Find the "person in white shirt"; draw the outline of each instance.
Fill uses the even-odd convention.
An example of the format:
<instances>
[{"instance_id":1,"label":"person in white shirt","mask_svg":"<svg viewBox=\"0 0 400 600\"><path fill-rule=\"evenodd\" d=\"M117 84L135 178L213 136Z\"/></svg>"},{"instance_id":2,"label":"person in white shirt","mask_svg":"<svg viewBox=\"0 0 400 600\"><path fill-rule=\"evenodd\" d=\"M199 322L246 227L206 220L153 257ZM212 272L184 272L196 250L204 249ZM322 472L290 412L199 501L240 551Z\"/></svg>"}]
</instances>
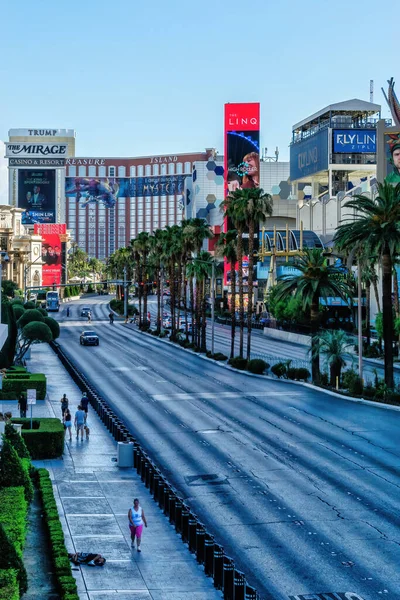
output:
<instances>
[{"instance_id":1,"label":"person in white shirt","mask_svg":"<svg viewBox=\"0 0 400 600\"><path fill-rule=\"evenodd\" d=\"M139 499L135 497L132 507L128 510L129 527L131 535L131 547L134 548L135 546L135 536L137 541L137 551L141 552L140 546L143 528L143 524L147 529L147 521L144 514L143 510L139 503Z\"/></svg>"}]
</instances>

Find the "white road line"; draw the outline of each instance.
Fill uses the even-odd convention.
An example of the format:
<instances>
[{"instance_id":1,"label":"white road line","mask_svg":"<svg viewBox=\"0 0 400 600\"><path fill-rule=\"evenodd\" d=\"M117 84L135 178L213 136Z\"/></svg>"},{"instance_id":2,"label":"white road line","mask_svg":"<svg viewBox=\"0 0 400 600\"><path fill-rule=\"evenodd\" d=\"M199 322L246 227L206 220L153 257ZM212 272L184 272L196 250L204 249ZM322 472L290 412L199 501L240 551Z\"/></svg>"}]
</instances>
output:
<instances>
[{"instance_id":1,"label":"white road line","mask_svg":"<svg viewBox=\"0 0 400 600\"><path fill-rule=\"evenodd\" d=\"M301 392L222 392L218 393L200 392L194 392L192 393L182 393L160 394L156 394L152 396L154 400L158 401L179 400L188 400L198 398L210 399L229 398L240 398L248 396L260 397L281 396L289 396L291 397L301 395Z\"/></svg>"}]
</instances>

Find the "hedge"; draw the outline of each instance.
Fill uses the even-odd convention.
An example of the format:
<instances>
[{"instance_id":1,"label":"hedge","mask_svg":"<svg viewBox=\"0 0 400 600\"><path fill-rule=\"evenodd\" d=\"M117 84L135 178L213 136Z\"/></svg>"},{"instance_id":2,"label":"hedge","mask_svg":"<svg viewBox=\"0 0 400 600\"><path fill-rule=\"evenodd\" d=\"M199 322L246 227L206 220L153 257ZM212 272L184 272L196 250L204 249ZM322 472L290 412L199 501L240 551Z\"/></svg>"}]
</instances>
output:
<instances>
[{"instance_id":1,"label":"hedge","mask_svg":"<svg viewBox=\"0 0 400 600\"><path fill-rule=\"evenodd\" d=\"M23 438L17 431L11 423L5 423L5 437L8 439L20 458L30 458L30 455Z\"/></svg>"},{"instance_id":2,"label":"hedge","mask_svg":"<svg viewBox=\"0 0 400 600\"><path fill-rule=\"evenodd\" d=\"M27 520L28 504L25 498L23 487L8 487L0 489L0 521L10 541L14 546L19 556L22 557L27 529Z\"/></svg>"},{"instance_id":3,"label":"hedge","mask_svg":"<svg viewBox=\"0 0 400 600\"><path fill-rule=\"evenodd\" d=\"M22 596L26 592L28 587L27 580L27 574L21 557L8 537L2 524L0 522L0 570L5 570L14 569L15 571L19 589L19 596Z\"/></svg>"},{"instance_id":4,"label":"hedge","mask_svg":"<svg viewBox=\"0 0 400 600\"><path fill-rule=\"evenodd\" d=\"M244 358L238 356L228 360L228 364L229 364L233 367L239 370L246 370L248 361Z\"/></svg>"},{"instance_id":5,"label":"hedge","mask_svg":"<svg viewBox=\"0 0 400 600\"><path fill-rule=\"evenodd\" d=\"M33 487L29 472L30 464L30 459L20 459L14 448L8 439L4 438L2 448L0 454L0 488L23 486L24 491L27 502L31 502L33 498Z\"/></svg>"},{"instance_id":6,"label":"hedge","mask_svg":"<svg viewBox=\"0 0 400 600\"><path fill-rule=\"evenodd\" d=\"M48 471L42 468L37 470L38 485L43 507L43 513L46 525L48 530L55 576L61 597L65 600L79 600L77 589L76 582L72 574L71 567L64 541L64 536L58 513L52 485Z\"/></svg>"},{"instance_id":7,"label":"hedge","mask_svg":"<svg viewBox=\"0 0 400 600\"><path fill-rule=\"evenodd\" d=\"M13 418L12 423L22 423L22 435L30 455L32 459L36 460L40 459L57 458L62 456L64 448L64 426L58 418L45 418L33 419L32 424L34 429L30 429L30 418Z\"/></svg>"},{"instance_id":8,"label":"hedge","mask_svg":"<svg viewBox=\"0 0 400 600\"><path fill-rule=\"evenodd\" d=\"M0 570L0 600L19 600L19 588L17 580L17 571L14 569L7 569L3 570Z\"/></svg>"},{"instance_id":9,"label":"hedge","mask_svg":"<svg viewBox=\"0 0 400 600\"><path fill-rule=\"evenodd\" d=\"M26 392L29 389L36 389L37 399L40 400L44 400L46 395L47 388L46 375L39 373L31 373L15 372L15 377L13 372L7 371L7 376L3 380L3 386L0 392L0 399L4 400L9 399L14 400L19 397L22 392Z\"/></svg>"},{"instance_id":10,"label":"hedge","mask_svg":"<svg viewBox=\"0 0 400 600\"><path fill-rule=\"evenodd\" d=\"M254 374L263 374L265 370L269 368L269 364L265 361L261 359L253 359L248 361L248 363L247 367L249 371L250 372Z\"/></svg>"}]
</instances>

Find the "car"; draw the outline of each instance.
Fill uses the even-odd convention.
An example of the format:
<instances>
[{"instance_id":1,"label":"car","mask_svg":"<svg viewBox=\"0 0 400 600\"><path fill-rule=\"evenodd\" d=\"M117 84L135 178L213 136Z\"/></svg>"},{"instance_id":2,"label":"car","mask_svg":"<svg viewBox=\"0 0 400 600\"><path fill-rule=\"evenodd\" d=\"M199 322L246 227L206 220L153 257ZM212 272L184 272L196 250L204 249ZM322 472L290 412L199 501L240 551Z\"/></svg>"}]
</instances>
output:
<instances>
[{"instance_id":1,"label":"car","mask_svg":"<svg viewBox=\"0 0 400 600\"><path fill-rule=\"evenodd\" d=\"M80 336L80 345L94 345L98 346L99 344L99 338L97 334L95 332L91 331L83 331Z\"/></svg>"},{"instance_id":2,"label":"car","mask_svg":"<svg viewBox=\"0 0 400 600\"><path fill-rule=\"evenodd\" d=\"M172 326L172 321L171 317L165 317L163 321L163 327L167 329L171 328Z\"/></svg>"},{"instance_id":3,"label":"car","mask_svg":"<svg viewBox=\"0 0 400 600\"><path fill-rule=\"evenodd\" d=\"M86 306L83 306L81 310L81 317L87 317L91 312L91 308Z\"/></svg>"}]
</instances>

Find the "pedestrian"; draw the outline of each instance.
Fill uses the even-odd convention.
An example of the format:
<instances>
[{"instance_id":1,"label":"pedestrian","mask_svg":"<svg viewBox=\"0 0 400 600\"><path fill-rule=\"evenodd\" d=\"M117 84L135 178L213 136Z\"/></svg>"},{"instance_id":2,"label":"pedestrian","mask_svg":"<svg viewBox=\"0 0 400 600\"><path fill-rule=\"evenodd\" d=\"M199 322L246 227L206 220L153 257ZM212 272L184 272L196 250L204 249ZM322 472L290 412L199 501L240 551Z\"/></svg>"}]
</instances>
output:
<instances>
[{"instance_id":1,"label":"pedestrian","mask_svg":"<svg viewBox=\"0 0 400 600\"><path fill-rule=\"evenodd\" d=\"M69 408L66 408L66 409L63 415L63 421L65 430L69 432L69 440L72 441L72 417Z\"/></svg>"},{"instance_id":2,"label":"pedestrian","mask_svg":"<svg viewBox=\"0 0 400 600\"><path fill-rule=\"evenodd\" d=\"M66 312L66 316L69 317L70 315L70 308L68 305Z\"/></svg>"},{"instance_id":3,"label":"pedestrian","mask_svg":"<svg viewBox=\"0 0 400 600\"><path fill-rule=\"evenodd\" d=\"M76 431L76 437L78 440L79 434L80 432L81 434L81 438L83 441L83 434L86 417L85 413L83 410L81 405L79 405L75 414L75 418L74 423Z\"/></svg>"},{"instance_id":4,"label":"pedestrian","mask_svg":"<svg viewBox=\"0 0 400 600\"><path fill-rule=\"evenodd\" d=\"M137 541L137 551L141 552L140 546L143 528L143 523L147 529L147 521L145 517L144 512L139 503L139 499L135 498L133 502L133 506L128 510L129 527L131 535L131 547L134 548L135 536Z\"/></svg>"},{"instance_id":5,"label":"pedestrian","mask_svg":"<svg viewBox=\"0 0 400 600\"><path fill-rule=\"evenodd\" d=\"M89 429L88 424L86 420L84 427L84 429L86 434L86 438L88 441L90 433L90 427Z\"/></svg>"},{"instance_id":6,"label":"pedestrian","mask_svg":"<svg viewBox=\"0 0 400 600\"><path fill-rule=\"evenodd\" d=\"M149 310L147 314L148 323L150 326L151 320L151 314Z\"/></svg>"},{"instance_id":7,"label":"pedestrian","mask_svg":"<svg viewBox=\"0 0 400 600\"><path fill-rule=\"evenodd\" d=\"M22 418L26 418L27 408L27 398L25 394L23 393L21 393L19 397L18 403L18 407L20 411L20 417Z\"/></svg>"},{"instance_id":8,"label":"pedestrian","mask_svg":"<svg viewBox=\"0 0 400 600\"><path fill-rule=\"evenodd\" d=\"M69 401L65 393L64 392L63 396L60 401L61 403L62 416L64 416L65 411L68 409Z\"/></svg>"},{"instance_id":9,"label":"pedestrian","mask_svg":"<svg viewBox=\"0 0 400 600\"><path fill-rule=\"evenodd\" d=\"M87 317L88 321L88 323L91 323L91 311L88 311Z\"/></svg>"},{"instance_id":10,"label":"pedestrian","mask_svg":"<svg viewBox=\"0 0 400 600\"><path fill-rule=\"evenodd\" d=\"M80 404L82 408L85 413L85 422L86 420L86 419L88 411L88 406L89 400L86 392L85 393L84 391L81 399Z\"/></svg>"},{"instance_id":11,"label":"pedestrian","mask_svg":"<svg viewBox=\"0 0 400 600\"><path fill-rule=\"evenodd\" d=\"M110 324L114 324L114 315L111 311L109 314L109 322Z\"/></svg>"}]
</instances>

